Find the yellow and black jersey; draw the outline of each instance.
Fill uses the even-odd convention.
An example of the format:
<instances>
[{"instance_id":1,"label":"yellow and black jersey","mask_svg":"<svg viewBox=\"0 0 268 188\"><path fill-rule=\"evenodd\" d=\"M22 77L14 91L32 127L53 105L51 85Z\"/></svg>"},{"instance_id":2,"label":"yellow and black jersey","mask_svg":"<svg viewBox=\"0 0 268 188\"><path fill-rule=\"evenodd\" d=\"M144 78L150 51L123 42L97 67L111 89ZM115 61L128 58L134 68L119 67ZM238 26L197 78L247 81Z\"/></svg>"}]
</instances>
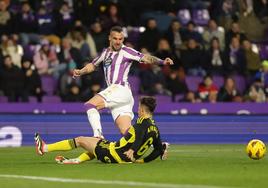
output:
<instances>
[{"instance_id":1,"label":"yellow and black jersey","mask_svg":"<svg viewBox=\"0 0 268 188\"><path fill-rule=\"evenodd\" d=\"M150 118L145 119L143 118L138 118L135 124L129 128L129 129L126 135L124 136L118 141L110 144L110 152L113 157L118 161L126 162L130 162L130 158L129 160L124 153L126 151L130 149L134 149L134 155L135 159L138 159L142 157L150 147L152 144L154 149L153 150L148 156L144 158L144 162L148 162L153 160L162 155L164 149L160 138L160 134L158 129L154 122L154 120Z\"/></svg>"}]
</instances>

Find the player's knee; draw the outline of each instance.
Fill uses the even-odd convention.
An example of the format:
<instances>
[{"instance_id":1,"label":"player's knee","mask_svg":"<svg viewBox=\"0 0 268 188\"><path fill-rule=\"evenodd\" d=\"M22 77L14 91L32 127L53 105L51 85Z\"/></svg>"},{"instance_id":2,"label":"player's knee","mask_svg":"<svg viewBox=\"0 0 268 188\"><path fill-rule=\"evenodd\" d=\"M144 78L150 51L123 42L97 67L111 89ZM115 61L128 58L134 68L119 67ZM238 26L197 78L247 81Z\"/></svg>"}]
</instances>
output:
<instances>
[{"instance_id":1,"label":"player's knee","mask_svg":"<svg viewBox=\"0 0 268 188\"><path fill-rule=\"evenodd\" d=\"M75 140L77 146L79 146L83 145L83 144L85 137L83 136L78 136L80 137L76 137Z\"/></svg>"},{"instance_id":2,"label":"player's knee","mask_svg":"<svg viewBox=\"0 0 268 188\"><path fill-rule=\"evenodd\" d=\"M124 135L128 132L129 128L128 126L124 126L120 127L120 132L123 136Z\"/></svg>"}]
</instances>

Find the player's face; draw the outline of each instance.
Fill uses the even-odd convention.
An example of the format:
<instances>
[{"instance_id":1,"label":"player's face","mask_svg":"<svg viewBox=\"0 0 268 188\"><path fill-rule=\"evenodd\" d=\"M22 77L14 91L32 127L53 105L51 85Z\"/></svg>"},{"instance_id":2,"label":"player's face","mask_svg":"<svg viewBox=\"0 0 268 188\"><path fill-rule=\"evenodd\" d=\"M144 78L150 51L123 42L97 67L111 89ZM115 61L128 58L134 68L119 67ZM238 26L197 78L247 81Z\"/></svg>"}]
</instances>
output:
<instances>
[{"instance_id":1,"label":"player's face","mask_svg":"<svg viewBox=\"0 0 268 188\"><path fill-rule=\"evenodd\" d=\"M111 32L109 36L110 46L114 51L119 51L121 48L123 44L124 38L124 36L122 32L118 32L112 31L114 32Z\"/></svg>"}]
</instances>

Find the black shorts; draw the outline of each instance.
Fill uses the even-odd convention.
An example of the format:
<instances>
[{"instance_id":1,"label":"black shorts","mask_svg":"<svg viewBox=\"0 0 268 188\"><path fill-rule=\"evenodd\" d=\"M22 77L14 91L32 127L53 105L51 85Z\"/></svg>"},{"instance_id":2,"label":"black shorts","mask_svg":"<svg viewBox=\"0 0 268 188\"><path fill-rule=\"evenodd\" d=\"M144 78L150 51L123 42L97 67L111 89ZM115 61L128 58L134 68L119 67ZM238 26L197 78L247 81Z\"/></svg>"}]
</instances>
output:
<instances>
[{"instance_id":1,"label":"black shorts","mask_svg":"<svg viewBox=\"0 0 268 188\"><path fill-rule=\"evenodd\" d=\"M100 142L99 140L95 149L95 152L97 159L105 163L117 163L117 162L110 153L109 147L110 143L108 140L100 140Z\"/></svg>"}]
</instances>

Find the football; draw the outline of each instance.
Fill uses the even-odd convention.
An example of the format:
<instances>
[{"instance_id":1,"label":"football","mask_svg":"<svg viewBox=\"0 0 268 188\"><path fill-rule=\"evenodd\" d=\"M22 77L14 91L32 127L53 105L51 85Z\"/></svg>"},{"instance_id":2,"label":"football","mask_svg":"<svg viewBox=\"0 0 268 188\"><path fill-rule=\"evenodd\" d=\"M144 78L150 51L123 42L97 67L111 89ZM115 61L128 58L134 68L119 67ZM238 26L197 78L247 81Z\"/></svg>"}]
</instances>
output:
<instances>
[{"instance_id":1,"label":"football","mask_svg":"<svg viewBox=\"0 0 268 188\"><path fill-rule=\"evenodd\" d=\"M251 159L258 160L264 157L266 152L266 147L264 143L260 140L256 139L254 139L250 141L249 142L247 145L246 150L247 154Z\"/></svg>"}]
</instances>

